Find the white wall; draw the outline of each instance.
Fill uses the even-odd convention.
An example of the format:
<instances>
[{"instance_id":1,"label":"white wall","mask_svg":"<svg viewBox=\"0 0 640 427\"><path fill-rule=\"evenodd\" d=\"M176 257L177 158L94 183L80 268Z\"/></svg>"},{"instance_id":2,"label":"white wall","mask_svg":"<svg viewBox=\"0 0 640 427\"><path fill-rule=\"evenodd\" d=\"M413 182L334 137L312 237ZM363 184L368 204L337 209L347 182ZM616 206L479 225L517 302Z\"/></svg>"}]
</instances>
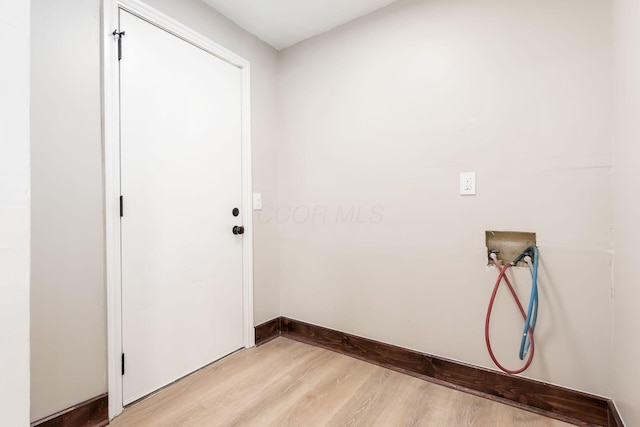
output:
<instances>
[{"instance_id":1,"label":"white wall","mask_svg":"<svg viewBox=\"0 0 640 427\"><path fill-rule=\"evenodd\" d=\"M106 308L105 303L103 183L101 143L100 64L100 10L98 1L62 1L32 0L32 109L31 113L32 151L32 295L31 328L32 334L31 359L32 420L37 420L98 395L106 391Z\"/></svg>"},{"instance_id":2,"label":"white wall","mask_svg":"<svg viewBox=\"0 0 640 427\"><path fill-rule=\"evenodd\" d=\"M615 248L614 281L614 336L613 359L613 397L627 426L640 426L640 400L637 387L640 382L640 369L637 364L640 359L640 343L637 329L640 324L640 312L637 304L640 299L638 249L640 230L638 223L640 216L640 202L634 191L640 184L638 173L640 166L640 96L640 22L640 3L635 0L614 0L614 84L615 89L614 188Z\"/></svg>"},{"instance_id":3,"label":"white wall","mask_svg":"<svg viewBox=\"0 0 640 427\"><path fill-rule=\"evenodd\" d=\"M541 252L541 301L536 359L526 376L597 394L610 395L611 291L611 31L609 2L600 0L407 0L281 52L280 92L284 126L279 158L279 216L270 219L279 224L280 250L279 270L282 315L481 366L493 367L484 345L483 331L485 310L497 272L485 266L484 230L536 231ZM499 356L514 368L522 324L504 292L495 316L494 337ZM478 172L478 196L458 196L458 174L463 171ZM528 272L519 271L517 282L525 297L529 283ZM360 210L360 217L339 218L353 207Z\"/></svg>"},{"instance_id":4,"label":"white wall","mask_svg":"<svg viewBox=\"0 0 640 427\"><path fill-rule=\"evenodd\" d=\"M0 51L5 59L0 70L0 149L0 342L2 346L0 353L0 365L3 369L0 385L0 426L23 426L29 423L29 261L30 252L29 237L30 198L29 117L29 74L30 70L29 49L30 8L28 2L14 2L2 0L0 4Z\"/></svg>"},{"instance_id":5,"label":"white wall","mask_svg":"<svg viewBox=\"0 0 640 427\"><path fill-rule=\"evenodd\" d=\"M32 421L44 417L107 391L106 309L103 189L100 81L100 0L72 1L32 0L33 111L32 116L33 183L32 354ZM262 191L265 202L276 199L275 143L276 143L275 96L277 72L277 52L197 0L150 0L146 2L249 60L252 67L252 116L255 191ZM279 315L279 297L277 283L277 225L255 223L255 321L259 323Z\"/></svg>"}]
</instances>

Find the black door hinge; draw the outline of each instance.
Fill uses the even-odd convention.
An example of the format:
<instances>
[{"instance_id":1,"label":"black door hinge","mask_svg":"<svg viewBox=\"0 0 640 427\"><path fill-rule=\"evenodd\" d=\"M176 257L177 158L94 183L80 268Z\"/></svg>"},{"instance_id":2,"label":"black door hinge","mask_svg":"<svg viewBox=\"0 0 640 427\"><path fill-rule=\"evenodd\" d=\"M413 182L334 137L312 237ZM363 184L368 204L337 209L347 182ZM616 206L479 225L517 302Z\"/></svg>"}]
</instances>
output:
<instances>
[{"instance_id":1,"label":"black door hinge","mask_svg":"<svg viewBox=\"0 0 640 427\"><path fill-rule=\"evenodd\" d=\"M121 195L119 200L120 202L120 217L123 217L123 196Z\"/></svg>"},{"instance_id":2,"label":"black door hinge","mask_svg":"<svg viewBox=\"0 0 640 427\"><path fill-rule=\"evenodd\" d=\"M122 37L126 36L124 31L120 32L117 29L113 31L112 35L118 37L118 60L121 60L122 58Z\"/></svg>"},{"instance_id":3,"label":"black door hinge","mask_svg":"<svg viewBox=\"0 0 640 427\"><path fill-rule=\"evenodd\" d=\"M125 355L126 354L122 353L121 360L121 375L125 376Z\"/></svg>"}]
</instances>

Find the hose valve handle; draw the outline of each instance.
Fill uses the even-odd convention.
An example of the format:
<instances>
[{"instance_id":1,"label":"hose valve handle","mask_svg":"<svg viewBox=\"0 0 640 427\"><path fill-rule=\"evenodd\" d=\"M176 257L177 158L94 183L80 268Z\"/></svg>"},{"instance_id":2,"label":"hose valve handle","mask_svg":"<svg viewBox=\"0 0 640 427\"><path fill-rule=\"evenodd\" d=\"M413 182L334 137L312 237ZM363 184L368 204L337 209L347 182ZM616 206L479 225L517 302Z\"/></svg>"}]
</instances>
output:
<instances>
[{"instance_id":1,"label":"hose valve handle","mask_svg":"<svg viewBox=\"0 0 640 427\"><path fill-rule=\"evenodd\" d=\"M499 269L502 267L501 263L498 258L496 254L500 251L491 251L490 256L490 257L493 261L495 266Z\"/></svg>"}]
</instances>

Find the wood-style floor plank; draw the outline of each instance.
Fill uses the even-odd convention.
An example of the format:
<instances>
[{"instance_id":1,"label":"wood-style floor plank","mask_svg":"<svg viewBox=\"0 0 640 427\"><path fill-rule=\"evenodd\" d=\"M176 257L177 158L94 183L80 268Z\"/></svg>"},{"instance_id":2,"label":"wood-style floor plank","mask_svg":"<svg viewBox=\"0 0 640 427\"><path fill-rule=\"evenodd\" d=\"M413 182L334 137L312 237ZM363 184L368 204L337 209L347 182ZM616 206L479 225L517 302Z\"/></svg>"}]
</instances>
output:
<instances>
[{"instance_id":1,"label":"wood-style floor plank","mask_svg":"<svg viewBox=\"0 0 640 427\"><path fill-rule=\"evenodd\" d=\"M420 426L561 427L570 425L565 423L444 387L323 349L280 337L260 347L240 351L181 380L128 408L110 424L114 427L143 427L280 426L312 427L317 426Z\"/></svg>"}]
</instances>

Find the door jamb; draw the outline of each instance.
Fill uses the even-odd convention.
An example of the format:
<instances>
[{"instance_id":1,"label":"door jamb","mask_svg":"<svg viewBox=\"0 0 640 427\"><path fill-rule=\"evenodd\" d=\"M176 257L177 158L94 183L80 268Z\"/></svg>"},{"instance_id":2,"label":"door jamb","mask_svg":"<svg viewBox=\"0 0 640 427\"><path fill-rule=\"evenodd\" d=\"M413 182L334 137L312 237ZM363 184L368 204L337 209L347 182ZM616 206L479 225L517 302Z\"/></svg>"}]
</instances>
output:
<instances>
[{"instance_id":1,"label":"door jamb","mask_svg":"<svg viewBox=\"0 0 640 427\"><path fill-rule=\"evenodd\" d=\"M242 259L243 315L243 331L245 348L255 346L253 303L253 249L251 147L250 90L250 63L246 60L166 15L138 0L103 0L102 39L102 68L103 130L105 196L106 283L107 315L109 419L113 419L123 411L123 402L121 368L122 338L121 272L120 185L120 153L119 128L120 124L119 87L119 71L116 39L112 34L114 29L118 28L118 9L123 9L239 68L242 74L242 211L245 230Z\"/></svg>"}]
</instances>

